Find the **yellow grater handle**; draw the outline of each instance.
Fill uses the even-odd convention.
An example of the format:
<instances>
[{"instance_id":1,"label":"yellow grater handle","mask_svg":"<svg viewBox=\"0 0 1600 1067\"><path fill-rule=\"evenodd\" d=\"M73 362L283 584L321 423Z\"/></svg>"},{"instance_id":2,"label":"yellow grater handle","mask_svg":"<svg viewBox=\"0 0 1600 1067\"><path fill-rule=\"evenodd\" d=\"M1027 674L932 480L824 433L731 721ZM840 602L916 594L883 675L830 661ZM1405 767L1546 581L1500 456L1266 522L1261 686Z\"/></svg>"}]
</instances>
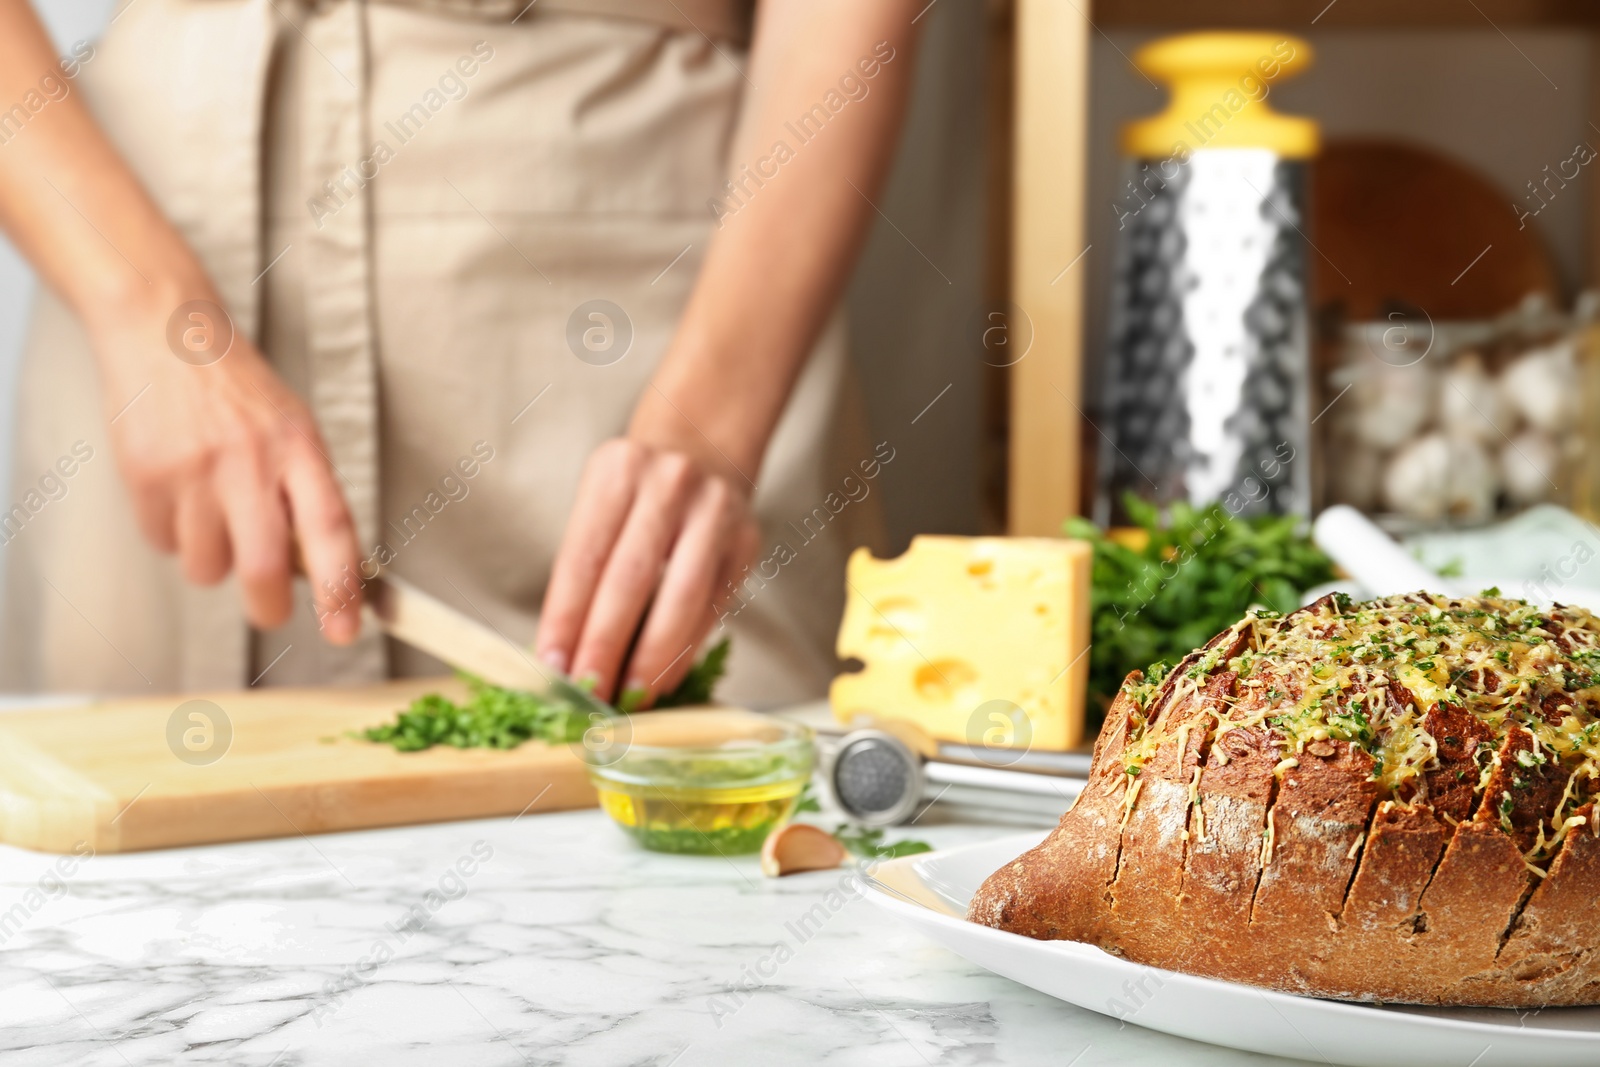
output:
<instances>
[{"instance_id":1,"label":"yellow grater handle","mask_svg":"<svg viewBox=\"0 0 1600 1067\"><path fill-rule=\"evenodd\" d=\"M1309 158L1317 153L1320 132L1313 119L1277 113L1267 101L1278 83L1306 68L1312 62L1312 49L1304 39L1277 33L1202 32L1164 38L1145 45L1134 54L1133 63L1147 75L1170 85L1170 101L1163 113L1126 124L1121 142L1125 153L1135 158L1158 159L1176 155L1180 162L1198 148L1265 148L1284 158Z\"/></svg>"}]
</instances>

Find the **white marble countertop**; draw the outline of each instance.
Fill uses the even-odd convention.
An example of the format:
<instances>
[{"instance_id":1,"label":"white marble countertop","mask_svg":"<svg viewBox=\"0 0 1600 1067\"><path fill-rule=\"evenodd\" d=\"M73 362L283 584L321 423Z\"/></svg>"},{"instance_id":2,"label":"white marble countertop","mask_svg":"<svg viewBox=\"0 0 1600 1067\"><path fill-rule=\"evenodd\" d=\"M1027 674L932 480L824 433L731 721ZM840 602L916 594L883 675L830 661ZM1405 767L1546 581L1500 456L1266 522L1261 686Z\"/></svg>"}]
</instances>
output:
<instances>
[{"instance_id":1,"label":"white marble countertop","mask_svg":"<svg viewBox=\"0 0 1600 1067\"><path fill-rule=\"evenodd\" d=\"M583 1065L860 1064L1249 1064L1284 1063L1126 1026L997 977L920 938L861 897L853 898L803 943L786 927L839 883L829 872L764 879L754 858L680 857L642 852L595 810L82 859L65 877L53 857L0 846L0 1064L99 1064L121 1067L191 1063L288 1067L317 1064ZM940 847L1016 830L940 819L938 806L914 834ZM753 971L781 940L794 952L768 979Z\"/></svg>"}]
</instances>

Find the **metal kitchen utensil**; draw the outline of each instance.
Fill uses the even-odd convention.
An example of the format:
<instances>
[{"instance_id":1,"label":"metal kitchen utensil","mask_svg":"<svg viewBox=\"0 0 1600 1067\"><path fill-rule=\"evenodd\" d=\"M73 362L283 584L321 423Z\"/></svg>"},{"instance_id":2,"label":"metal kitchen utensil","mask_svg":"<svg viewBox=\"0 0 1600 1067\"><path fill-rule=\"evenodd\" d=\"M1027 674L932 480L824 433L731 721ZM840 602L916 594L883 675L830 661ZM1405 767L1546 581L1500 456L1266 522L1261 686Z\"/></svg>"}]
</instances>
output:
<instances>
[{"instance_id":1,"label":"metal kitchen utensil","mask_svg":"<svg viewBox=\"0 0 1600 1067\"><path fill-rule=\"evenodd\" d=\"M904 823L927 802L938 800L975 806L1058 816L1068 808L1085 783L1085 777L1072 773L1079 768L1026 771L945 759L925 758L896 734L868 727L847 733L824 755L823 786L834 803L854 820L873 827Z\"/></svg>"},{"instance_id":2,"label":"metal kitchen utensil","mask_svg":"<svg viewBox=\"0 0 1600 1067\"><path fill-rule=\"evenodd\" d=\"M540 696L564 702L602 718L618 716L619 712L550 666L536 662L532 652L395 576L383 575L367 581L362 589L375 620L385 633L434 656L444 662L496 685L528 691Z\"/></svg>"},{"instance_id":3,"label":"metal kitchen utensil","mask_svg":"<svg viewBox=\"0 0 1600 1067\"><path fill-rule=\"evenodd\" d=\"M1307 66L1312 50L1302 39L1267 33L1198 33L1158 40L1135 52L1134 63L1148 75L1170 83L1172 99L1164 113L1127 125L1123 136L1128 178L1118 206L1119 236L1101 414L1102 444L1094 518L1103 525L1127 524L1122 496L1128 491L1159 504L1223 502L1233 514L1309 512L1311 479L1304 171L1318 144L1317 126L1308 119L1278 114L1265 102L1274 82Z\"/></svg>"},{"instance_id":4,"label":"metal kitchen utensil","mask_svg":"<svg viewBox=\"0 0 1600 1067\"><path fill-rule=\"evenodd\" d=\"M922 770L922 759L902 740L879 729L856 730L843 738L827 763L824 782L836 804L849 815L868 825L894 825L910 817L922 801L926 785Z\"/></svg>"}]
</instances>

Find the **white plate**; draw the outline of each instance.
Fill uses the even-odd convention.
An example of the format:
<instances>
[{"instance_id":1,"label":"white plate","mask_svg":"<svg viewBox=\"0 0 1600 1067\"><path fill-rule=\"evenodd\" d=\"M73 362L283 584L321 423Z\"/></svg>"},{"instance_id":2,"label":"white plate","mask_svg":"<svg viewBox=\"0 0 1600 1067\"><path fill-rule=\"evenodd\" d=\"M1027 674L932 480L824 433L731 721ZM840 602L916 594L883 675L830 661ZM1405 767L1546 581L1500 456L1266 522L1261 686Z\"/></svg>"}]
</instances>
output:
<instances>
[{"instance_id":1,"label":"white plate","mask_svg":"<svg viewBox=\"0 0 1600 1067\"><path fill-rule=\"evenodd\" d=\"M1362 1005L1308 998L1142 966L1075 942L1043 942L967 922L963 917L968 903L987 875L1043 839L1037 832L955 849L882 862L867 880L869 898L941 944L996 973L1073 1004L1159 1031L1240 1049L1322 1062L1379 1067L1551 1067L1600 1064L1600 1008L1558 1008L1530 1011Z\"/></svg>"}]
</instances>

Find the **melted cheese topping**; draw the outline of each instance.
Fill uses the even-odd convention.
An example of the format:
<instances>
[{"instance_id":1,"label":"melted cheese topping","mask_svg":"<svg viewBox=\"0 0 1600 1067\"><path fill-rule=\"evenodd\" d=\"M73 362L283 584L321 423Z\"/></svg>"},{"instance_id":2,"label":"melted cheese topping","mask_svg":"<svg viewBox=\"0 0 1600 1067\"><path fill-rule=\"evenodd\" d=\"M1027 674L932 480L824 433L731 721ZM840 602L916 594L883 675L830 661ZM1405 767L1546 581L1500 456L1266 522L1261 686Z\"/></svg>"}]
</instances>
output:
<instances>
[{"instance_id":1,"label":"melted cheese topping","mask_svg":"<svg viewBox=\"0 0 1600 1067\"><path fill-rule=\"evenodd\" d=\"M1137 708L1124 755L1126 773L1136 777L1166 739L1195 727L1193 719L1170 731L1167 712L1198 693L1211 675L1227 670L1238 675L1234 692L1206 702L1213 742L1233 729L1254 728L1280 749L1275 774L1286 774L1309 744L1326 740L1349 741L1372 755L1382 796L1405 805L1425 798L1424 773L1439 766L1439 741L1424 728L1427 711L1439 704L1467 712L1487 727L1494 740L1478 745L1476 790L1483 791L1500 760L1499 751L1513 723L1532 734L1533 750L1518 753L1517 764L1529 770L1558 759L1571 773L1566 793L1531 854L1548 852L1572 826L1570 811L1584 801L1578 780L1600 777L1600 619L1578 607L1545 609L1494 595L1457 599L1421 593L1360 603L1343 599L1285 616L1259 611L1246 616L1172 680L1171 695L1152 707L1169 676L1163 664L1124 686ZM1510 793L1497 802L1502 822L1509 830ZM1398 698L1390 683L1403 687L1413 699Z\"/></svg>"}]
</instances>

